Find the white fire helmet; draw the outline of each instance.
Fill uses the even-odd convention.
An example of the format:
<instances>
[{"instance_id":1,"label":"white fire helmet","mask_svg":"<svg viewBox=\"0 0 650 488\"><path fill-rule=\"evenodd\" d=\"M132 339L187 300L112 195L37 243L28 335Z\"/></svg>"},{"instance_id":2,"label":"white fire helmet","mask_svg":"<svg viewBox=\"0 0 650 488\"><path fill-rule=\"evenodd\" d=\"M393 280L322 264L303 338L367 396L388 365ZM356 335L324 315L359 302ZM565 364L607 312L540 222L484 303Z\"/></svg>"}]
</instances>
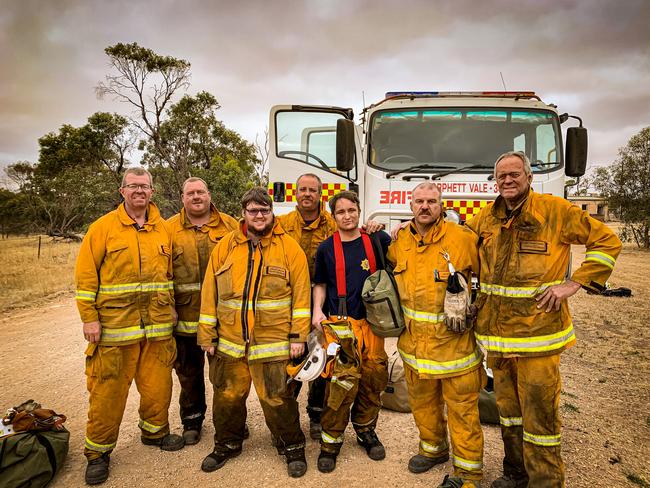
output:
<instances>
[{"instance_id":1,"label":"white fire helmet","mask_svg":"<svg viewBox=\"0 0 650 488\"><path fill-rule=\"evenodd\" d=\"M307 382L312 381L318 377L324 370L327 358L326 352L322 345L322 334L319 330L315 329L308 335L307 342L307 352L298 365L290 362L287 367L287 371L292 380L296 381Z\"/></svg>"}]
</instances>

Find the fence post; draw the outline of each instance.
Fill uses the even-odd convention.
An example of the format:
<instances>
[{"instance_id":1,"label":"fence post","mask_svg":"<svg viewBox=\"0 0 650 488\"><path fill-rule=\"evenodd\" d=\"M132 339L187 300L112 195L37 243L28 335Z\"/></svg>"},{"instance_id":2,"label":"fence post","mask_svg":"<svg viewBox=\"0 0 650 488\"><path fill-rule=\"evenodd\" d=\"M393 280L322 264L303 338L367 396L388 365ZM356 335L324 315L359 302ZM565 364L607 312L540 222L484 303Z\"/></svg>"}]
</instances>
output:
<instances>
[{"instance_id":1,"label":"fence post","mask_svg":"<svg viewBox=\"0 0 650 488\"><path fill-rule=\"evenodd\" d=\"M42 236L39 235L38 244L38 252L37 259L40 259L41 251L41 242Z\"/></svg>"}]
</instances>

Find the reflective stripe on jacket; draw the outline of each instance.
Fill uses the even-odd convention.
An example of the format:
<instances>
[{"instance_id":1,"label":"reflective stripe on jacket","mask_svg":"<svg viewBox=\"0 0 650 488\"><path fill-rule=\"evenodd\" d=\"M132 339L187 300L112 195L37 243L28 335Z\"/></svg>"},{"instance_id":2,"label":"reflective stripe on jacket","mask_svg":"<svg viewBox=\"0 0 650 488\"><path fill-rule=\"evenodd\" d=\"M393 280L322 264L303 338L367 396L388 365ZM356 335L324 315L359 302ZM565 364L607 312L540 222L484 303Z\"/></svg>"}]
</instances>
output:
<instances>
[{"instance_id":1,"label":"reflective stripe on jacket","mask_svg":"<svg viewBox=\"0 0 650 488\"><path fill-rule=\"evenodd\" d=\"M313 280L315 263L315 257L318 246L326 239L332 235L337 229L336 223L333 217L325 208L324 202L321 202L320 213L318 218L310 224L306 224L300 213L297 209L287 214L276 217L279 222L286 233L296 240L306 255L309 267L310 279Z\"/></svg>"},{"instance_id":2,"label":"reflective stripe on jacket","mask_svg":"<svg viewBox=\"0 0 650 488\"><path fill-rule=\"evenodd\" d=\"M440 378L458 376L478 368L483 358L471 330L461 334L448 331L444 321L444 301L449 270L447 262L441 254L447 252L455 269L465 275L469 283L472 271L478 271L477 238L472 232L453 223L445 222L441 217L425 236L420 236L413 223L407 228L400 231L397 240L390 245L387 258L394 267L394 275L398 286L406 327L398 342L398 348L405 364L418 374L420 378Z\"/></svg>"},{"instance_id":3,"label":"reflective stripe on jacket","mask_svg":"<svg viewBox=\"0 0 650 488\"><path fill-rule=\"evenodd\" d=\"M211 203L211 213L209 222L199 227L192 224L187 217L184 207L180 212L169 219L168 224L171 233L173 249L173 267L175 302L178 319L174 332L181 335L196 335L200 311L200 293L201 285L211 253L217 243L228 233L237 228L237 221L228 215L220 212Z\"/></svg>"},{"instance_id":4,"label":"reflective stripe on jacket","mask_svg":"<svg viewBox=\"0 0 650 488\"><path fill-rule=\"evenodd\" d=\"M479 237L481 269L480 274L479 313L476 334L478 340L492 355L519 356L550 355L558 353L576 343L567 300L562 302L560 310L548 312L538 308L534 297L551 286L564 282L570 265L570 245L581 244L586 246L586 259L570 278L588 290L601 291L620 252L621 242L612 230L563 198L537 193L531 190L525 202L508 217L504 200L500 196L467 224Z\"/></svg>"},{"instance_id":5,"label":"reflective stripe on jacket","mask_svg":"<svg viewBox=\"0 0 650 488\"><path fill-rule=\"evenodd\" d=\"M239 229L229 234L218 243L211 254L201 292L201 310L197 340L198 344L204 346L215 346L219 354L234 358L247 357L249 362L257 361L262 362L289 359L290 342L305 342L310 329L310 284L306 257L296 242L286 234L276 221L272 231L261 239L257 246Z\"/></svg>"},{"instance_id":6,"label":"reflective stripe on jacket","mask_svg":"<svg viewBox=\"0 0 650 488\"><path fill-rule=\"evenodd\" d=\"M174 303L172 276L171 240L167 225L154 204L149 203L147 223L138 231L122 204L115 210L105 215L92 224L82 242L76 264L75 274L77 306L83 323L99 321L102 327L100 345L124 345L134 343L143 339L154 340L172 335L173 321L172 311Z\"/></svg>"}]
</instances>

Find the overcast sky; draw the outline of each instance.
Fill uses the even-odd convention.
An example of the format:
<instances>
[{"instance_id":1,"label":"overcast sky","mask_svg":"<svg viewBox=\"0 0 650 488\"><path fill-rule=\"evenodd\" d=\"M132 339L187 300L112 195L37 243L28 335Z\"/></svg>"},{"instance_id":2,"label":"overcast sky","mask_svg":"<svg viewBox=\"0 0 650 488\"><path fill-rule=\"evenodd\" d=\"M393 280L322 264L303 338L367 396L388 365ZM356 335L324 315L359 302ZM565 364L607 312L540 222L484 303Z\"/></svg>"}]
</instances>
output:
<instances>
[{"instance_id":1,"label":"overcast sky","mask_svg":"<svg viewBox=\"0 0 650 488\"><path fill-rule=\"evenodd\" d=\"M364 92L366 105L382 99L387 90L502 90L501 71L508 90L532 90L564 112L581 116L590 134L590 164L607 164L616 158L618 148L642 128L650 125L650 0L479 1L337 0L288 1L60 0L3 0L0 12L0 168L19 160L37 161L39 137L65 124L82 125L93 112L109 110L128 115L128 106L95 97L94 88L110 70L104 48L118 42L136 42L159 53L185 59L192 63L190 95L204 89L216 96L223 108L217 114L224 123L251 141L267 127L269 106L284 103L319 104L353 107L359 113Z\"/></svg>"}]
</instances>

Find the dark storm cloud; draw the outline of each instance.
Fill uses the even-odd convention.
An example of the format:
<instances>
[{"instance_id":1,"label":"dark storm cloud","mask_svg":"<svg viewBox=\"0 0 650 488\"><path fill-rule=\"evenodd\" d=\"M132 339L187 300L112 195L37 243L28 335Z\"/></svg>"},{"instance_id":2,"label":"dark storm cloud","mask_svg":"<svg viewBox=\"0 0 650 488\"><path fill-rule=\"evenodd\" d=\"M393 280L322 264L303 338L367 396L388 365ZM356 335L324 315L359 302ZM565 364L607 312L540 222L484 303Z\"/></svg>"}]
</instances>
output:
<instances>
[{"instance_id":1,"label":"dark storm cloud","mask_svg":"<svg viewBox=\"0 0 650 488\"><path fill-rule=\"evenodd\" d=\"M606 163L616 156L617 148L640 128L650 124L647 114L650 98L650 35L646 25L650 15L649 1L452 1L277 1L269 2L157 1L20 1L6 4L0 14L0 164L37 157L37 138L65 123L82 124L94 111L128 111L127 107L108 100L97 101L93 88L109 70L103 48L114 43L135 41L160 53L183 58L192 62L192 91L209 90L221 101L223 121L250 139L265 129L270 105L281 103L338 104L362 108L362 91L368 104L382 98L385 91L403 89L471 90L502 89L501 72L509 89L535 90L545 101L557 103L560 109L581 115L591 132L591 158Z\"/></svg>"}]
</instances>

